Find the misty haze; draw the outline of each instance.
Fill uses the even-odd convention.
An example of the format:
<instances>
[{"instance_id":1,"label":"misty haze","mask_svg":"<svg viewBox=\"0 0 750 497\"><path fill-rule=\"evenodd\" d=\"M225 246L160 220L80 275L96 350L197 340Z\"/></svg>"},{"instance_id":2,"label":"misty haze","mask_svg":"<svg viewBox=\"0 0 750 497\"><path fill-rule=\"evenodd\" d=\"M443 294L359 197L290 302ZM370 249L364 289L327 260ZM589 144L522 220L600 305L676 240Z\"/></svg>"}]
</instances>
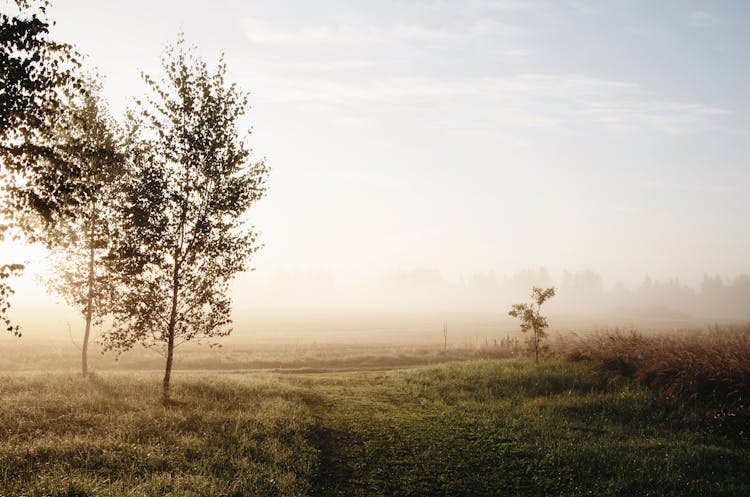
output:
<instances>
[{"instance_id":1,"label":"misty haze","mask_svg":"<svg viewBox=\"0 0 750 497\"><path fill-rule=\"evenodd\" d=\"M750 140L750 101L747 97L750 3L510 0L311 2L0 0L0 418L0 497L189 496L750 496Z\"/></svg>"}]
</instances>

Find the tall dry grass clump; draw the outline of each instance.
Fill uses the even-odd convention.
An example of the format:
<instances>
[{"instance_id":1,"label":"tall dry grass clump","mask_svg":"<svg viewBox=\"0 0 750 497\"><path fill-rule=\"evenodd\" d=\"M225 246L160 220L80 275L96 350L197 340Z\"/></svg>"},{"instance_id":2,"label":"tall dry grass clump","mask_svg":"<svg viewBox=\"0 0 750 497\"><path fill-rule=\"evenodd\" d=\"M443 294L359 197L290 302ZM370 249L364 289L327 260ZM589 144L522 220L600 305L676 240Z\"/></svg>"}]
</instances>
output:
<instances>
[{"instance_id":1,"label":"tall dry grass clump","mask_svg":"<svg viewBox=\"0 0 750 497\"><path fill-rule=\"evenodd\" d=\"M572 360L593 360L599 372L609 377L617 376L631 378L644 384L660 388L670 394L685 400L696 400L735 411L747 411L750 404L750 324L743 326L715 326L703 331L686 331L655 335L646 335L633 330L616 330L568 340L558 340L557 351Z\"/></svg>"}]
</instances>

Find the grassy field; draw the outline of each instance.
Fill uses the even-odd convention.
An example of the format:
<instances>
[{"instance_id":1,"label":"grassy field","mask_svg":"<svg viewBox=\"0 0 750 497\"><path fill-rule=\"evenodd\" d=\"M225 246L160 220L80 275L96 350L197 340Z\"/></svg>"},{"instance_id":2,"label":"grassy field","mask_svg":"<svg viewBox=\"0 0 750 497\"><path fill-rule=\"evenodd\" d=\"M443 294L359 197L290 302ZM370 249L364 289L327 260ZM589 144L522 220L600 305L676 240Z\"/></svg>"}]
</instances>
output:
<instances>
[{"instance_id":1,"label":"grassy field","mask_svg":"<svg viewBox=\"0 0 750 497\"><path fill-rule=\"evenodd\" d=\"M507 336L498 340L485 340L445 348L441 345L410 345L399 343L387 345L367 343L352 344L317 343L260 345L232 344L217 348L210 348L205 345L186 344L177 350L174 366L176 370L201 371L254 370L279 371L333 371L394 368L442 363L449 361L477 359L493 359L513 357L521 353L520 340L516 337ZM74 371L80 368L80 349L67 342L45 343L6 339L0 341L0 371ZM129 371L164 370L165 357L155 351L139 347L117 356L112 352L103 353L95 343L89 352L89 363L94 370L105 371Z\"/></svg>"},{"instance_id":2,"label":"grassy field","mask_svg":"<svg viewBox=\"0 0 750 497\"><path fill-rule=\"evenodd\" d=\"M101 372L88 382L71 373L12 372L0 378L0 495L5 497L38 496L362 496L543 496L547 495L638 496L750 496L750 451L747 445L720 430L709 410L680 403L652 389L624 379L603 380L587 362L547 361L538 366L526 359L482 359L390 370L319 373L179 372L174 379L176 406L165 409L158 404L158 372Z\"/></svg>"},{"instance_id":3,"label":"grassy field","mask_svg":"<svg viewBox=\"0 0 750 497\"><path fill-rule=\"evenodd\" d=\"M313 418L298 392L271 378L258 376L242 381L217 375L182 375L176 386L177 407L166 409L158 406L158 377L154 374L107 374L85 381L78 376L26 373L2 378L2 409L0 425L0 496L139 496L170 495L179 496L306 495L317 464L317 452L310 442L314 428Z\"/></svg>"}]
</instances>

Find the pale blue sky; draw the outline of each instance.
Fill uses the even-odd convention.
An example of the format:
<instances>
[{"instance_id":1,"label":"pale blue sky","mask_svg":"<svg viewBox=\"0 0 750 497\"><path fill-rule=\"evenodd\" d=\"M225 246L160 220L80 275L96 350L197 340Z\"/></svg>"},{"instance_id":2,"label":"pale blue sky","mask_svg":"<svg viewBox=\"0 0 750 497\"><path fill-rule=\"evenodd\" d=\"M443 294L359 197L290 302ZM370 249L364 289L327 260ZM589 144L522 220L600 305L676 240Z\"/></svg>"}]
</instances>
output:
<instances>
[{"instance_id":1,"label":"pale blue sky","mask_svg":"<svg viewBox=\"0 0 750 497\"><path fill-rule=\"evenodd\" d=\"M74 43L107 78L106 91L116 112L144 91L137 69L156 73L162 44L174 40L179 29L211 61L224 49L232 77L252 93L253 147L272 167L269 197L254 209L254 219L266 246L256 258L257 273L239 281L255 288L282 269L327 274L339 280L357 280L393 270L421 267L437 269L450 279L484 270L506 275L527 267L547 266L552 272L589 267L602 273L608 285L619 279L633 286L647 274L657 279L675 277L694 284L707 272L729 276L750 271L750 163L750 67L747 63L749 2L477 0L469 1L110 1L57 0L51 10L59 37Z\"/></svg>"}]
</instances>

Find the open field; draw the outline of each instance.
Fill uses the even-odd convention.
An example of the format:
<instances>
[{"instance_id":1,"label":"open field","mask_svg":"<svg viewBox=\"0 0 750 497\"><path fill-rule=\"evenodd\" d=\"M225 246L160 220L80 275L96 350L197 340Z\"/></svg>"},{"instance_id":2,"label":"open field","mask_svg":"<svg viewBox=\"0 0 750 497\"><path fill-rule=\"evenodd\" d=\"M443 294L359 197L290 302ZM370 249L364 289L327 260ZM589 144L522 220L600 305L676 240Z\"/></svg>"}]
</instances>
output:
<instances>
[{"instance_id":1,"label":"open field","mask_svg":"<svg viewBox=\"0 0 750 497\"><path fill-rule=\"evenodd\" d=\"M158 404L159 372L104 371L87 382L72 373L6 372L1 380L0 496L244 496L469 495L476 496L603 495L744 496L750 494L750 451L745 443L722 432L708 408L680 403L659 392L626 380L606 379L592 372L591 363L548 360L540 365L517 359L477 359L401 369L317 373L221 372L178 372L174 378L175 407L165 408Z\"/></svg>"},{"instance_id":2,"label":"open field","mask_svg":"<svg viewBox=\"0 0 750 497\"><path fill-rule=\"evenodd\" d=\"M261 370L272 372L286 371L309 372L378 369L432 364L455 360L505 358L519 354L517 339L508 341L501 339L494 342L484 341L444 350L443 346L348 344L253 345L229 345L225 347L211 349L206 346L187 346L178 348L175 361L175 369L185 371L233 371ZM74 372L80 369L80 350L67 344L30 344L17 341L8 345L7 352L0 359L0 371L47 371ZM163 370L165 358L154 350L139 348L127 352L118 357L112 353L100 354L95 347L89 356L89 362L97 371L130 371Z\"/></svg>"},{"instance_id":3,"label":"open field","mask_svg":"<svg viewBox=\"0 0 750 497\"><path fill-rule=\"evenodd\" d=\"M221 340L221 347L215 348L189 343L177 348L174 368L185 370L283 369L352 369L422 365L445 361L484 358L504 358L518 354L518 348L513 346L523 340L516 320L496 314L388 314L339 313L335 315L292 315L269 314L239 323L232 335ZM75 371L80 362L80 327L58 322L44 332L37 329L24 329L22 339L0 336L0 371L49 370ZM702 321L658 320L638 321L603 316L598 318L554 317L555 326L550 332L553 349L567 353L573 331L581 337L605 333L612 328L648 330L651 335L676 334L695 334L712 323ZM94 370L158 370L164 367L164 357L156 352L139 346L117 358L113 352L103 353L96 341L90 345L89 361ZM442 331L443 322L448 326L447 348ZM722 329L731 325L722 323Z\"/></svg>"}]
</instances>

